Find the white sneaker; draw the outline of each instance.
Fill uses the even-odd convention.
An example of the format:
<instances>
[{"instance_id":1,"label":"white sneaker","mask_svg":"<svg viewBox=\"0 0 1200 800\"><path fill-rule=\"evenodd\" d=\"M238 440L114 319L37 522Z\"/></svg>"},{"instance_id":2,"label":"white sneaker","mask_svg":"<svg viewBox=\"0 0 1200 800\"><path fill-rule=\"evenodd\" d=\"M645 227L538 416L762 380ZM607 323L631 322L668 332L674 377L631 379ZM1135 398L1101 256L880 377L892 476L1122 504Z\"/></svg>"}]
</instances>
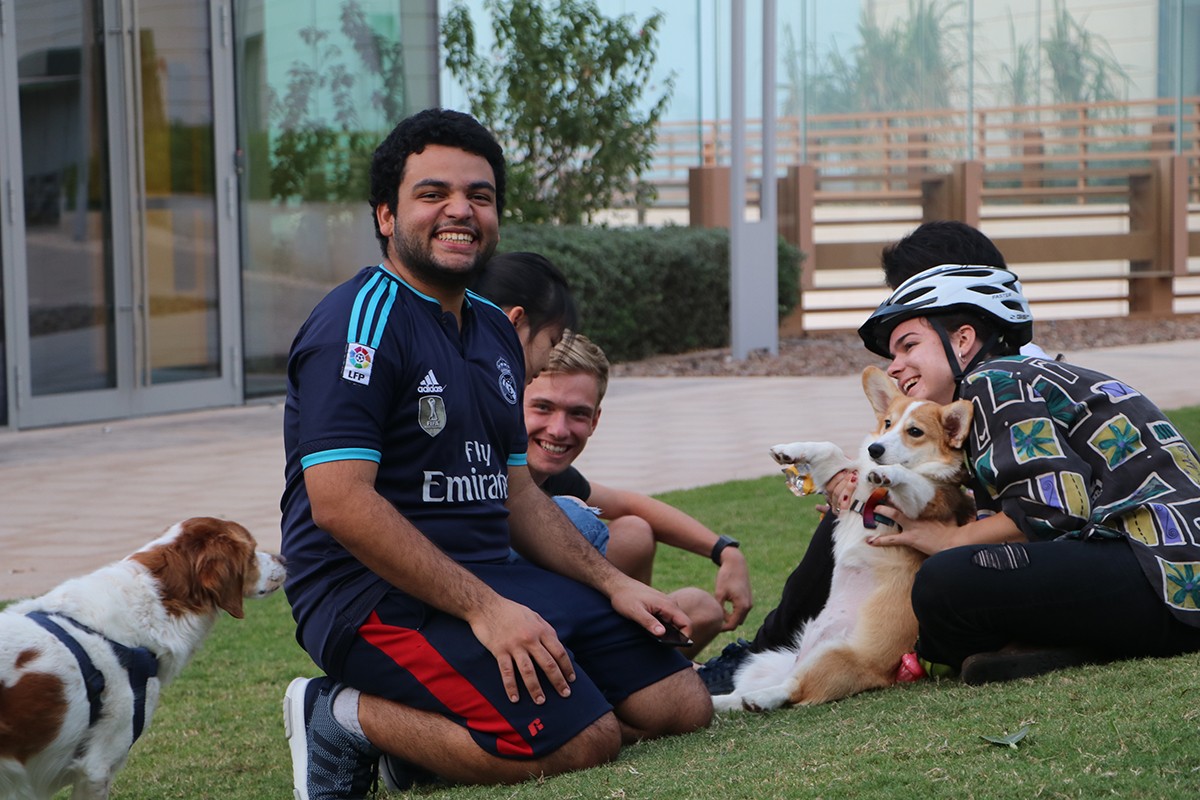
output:
<instances>
[{"instance_id":1,"label":"white sneaker","mask_svg":"<svg viewBox=\"0 0 1200 800\"><path fill-rule=\"evenodd\" d=\"M307 731L307 721L311 716L313 706L324 679L312 679L299 677L292 680L286 690L283 705L284 727L290 750L293 776L293 800L309 800L307 788L308 760Z\"/></svg>"}]
</instances>

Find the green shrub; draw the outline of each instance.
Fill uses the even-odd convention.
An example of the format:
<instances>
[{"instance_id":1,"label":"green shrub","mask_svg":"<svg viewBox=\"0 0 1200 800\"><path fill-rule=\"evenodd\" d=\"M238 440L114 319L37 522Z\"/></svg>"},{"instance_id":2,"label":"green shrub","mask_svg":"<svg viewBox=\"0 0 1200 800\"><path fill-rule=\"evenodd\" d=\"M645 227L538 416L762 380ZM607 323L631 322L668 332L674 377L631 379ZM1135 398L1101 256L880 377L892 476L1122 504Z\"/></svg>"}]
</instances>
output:
<instances>
[{"instance_id":1,"label":"green shrub","mask_svg":"<svg viewBox=\"0 0 1200 800\"><path fill-rule=\"evenodd\" d=\"M611 361L630 361L654 355L728 346L730 342L729 231L675 226L656 228L610 228L575 226L538 226L504 225L499 251L534 251L546 256L565 272L580 308L581 330L604 348ZM779 318L786 316L797 305L801 252L781 239L778 248Z\"/></svg>"}]
</instances>

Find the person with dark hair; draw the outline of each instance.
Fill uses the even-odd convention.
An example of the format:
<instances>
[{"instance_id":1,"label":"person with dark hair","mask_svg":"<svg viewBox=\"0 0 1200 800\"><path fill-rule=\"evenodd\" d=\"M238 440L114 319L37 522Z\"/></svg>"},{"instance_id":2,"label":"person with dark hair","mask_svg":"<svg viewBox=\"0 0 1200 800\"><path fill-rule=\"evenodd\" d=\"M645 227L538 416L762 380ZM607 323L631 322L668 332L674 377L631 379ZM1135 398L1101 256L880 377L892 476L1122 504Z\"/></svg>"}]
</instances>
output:
<instances>
[{"instance_id":1,"label":"person with dark hair","mask_svg":"<svg viewBox=\"0 0 1200 800\"><path fill-rule=\"evenodd\" d=\"M619 572L591 547L528 475L522 403L526 358L517 327L494 303L467 289L496 249L503 196L503 157L484 126L465 114L433 108L400 122L373 157L371 203L385 258L337 287L318 304L295 338L288 363L282 550L288 562L287 590L300 643L327 677L294 679L284 695L285 727L292 759L294 798L364 798L382 767L386 786L401 789L433 776L460 783L502 783L594 766L615 758L623 742L696 730L711 721L711 700L687 659L657 641L672 626L688 630L687 615L667 596ZM529 559L517 564L507 558L513 545Z\"/></svg>"},{"instance_id":2,"label":"person with dark hair","mask_svg":"<svg viewBox=\"0 0 1200 800\"><path fill-rule=\"evenodd\" d=\"M800 562L787 579L778 604L766 617L751 641L740 639L729 644L701 667L700 674L713 695L732 692L734 673L748 654L790 646L805 623L819 614L828 599L833 571L833 528L840 497L848 500L858 476L841 472L824 490L834 512L823 515ZM931 267L944 264L966 264L1006 268L1004 257L987 236L974 227L958 221L930 221L922 224L902 238L883 249L881 259L886 285L893 290L915 275ZM1026 343L1022 351L1029 355L1048 357L1036 344Z\"/></svg>"},{"instance_id":3,"label":"person with dark hair","mask_svg":"<svg viewBox=\"0 0 1200 800\"><path fill-rule=\"evenodd\" d=\"M902 284L858 330L868 349L892 360L887 372L907 396L943 404L966 398L975 408L966 452L979 518L964 525L913 520L884 503L875 509L895 524L869 541L876 546L908 546L930 555L917 573L911 597L920 628L916 654L927 663L947 665L971 685L1023 677L1090 660L1175 655L1200 649L1200 455L1150 399L1114 377L1071 364L1017 354L1032 332L1032 318L1019 281L1007 270L947 264L921 273Z\"/></svg>"},{"instance_id":4,"label":"person with dark hair","mask_svg":"<svg viewBox=\"0 0 1200 800\"><path fill-rule=\"evenodd\" d=\"M539 254L530 252L510 252L493 256L485 265L471 286L473 292L500 307L516 327L526 358L526 380L531 383L549 362L551 352L563 337L564 331L576 328L578 324L578 313L565 276L550 260Z\"/></svg>"},{"instance_id":5,"label":"person with dark hair","mask_svg":"<svg viewBox=\"0 0 1200 800\"><path fill-rule=\"evenodd\" d=\"M391 219L396 217L398 203L397 188L401 185L409 156L422 153L429 144L439 143L457 148L485 159L493 174L488 187L493 197L497 224L504 211L506 184L506 165L502 149L493 136L468 114L440 109L428 109L410 116L411 125L397 125L373 153L369 179L368 201L373 213L372 219L383 257L388 257L391 236L381 229L379 207L383 205Z\"/></svg>"},{"instance_id":6,"label":"person with dark hair","mask_svg":"<svg viewBox=\"0 0 1200 800\"><path fill-rule=\"evenodd\" d=\"M990 238L977 229L965 223L952 220L937 220L923 223L903 238L883 248L881 260L886 285L893 290L914 275L934 265L950 263L989 266L1004 269L1008 267L1002 254Z\"/></svg>"}]
</instances>

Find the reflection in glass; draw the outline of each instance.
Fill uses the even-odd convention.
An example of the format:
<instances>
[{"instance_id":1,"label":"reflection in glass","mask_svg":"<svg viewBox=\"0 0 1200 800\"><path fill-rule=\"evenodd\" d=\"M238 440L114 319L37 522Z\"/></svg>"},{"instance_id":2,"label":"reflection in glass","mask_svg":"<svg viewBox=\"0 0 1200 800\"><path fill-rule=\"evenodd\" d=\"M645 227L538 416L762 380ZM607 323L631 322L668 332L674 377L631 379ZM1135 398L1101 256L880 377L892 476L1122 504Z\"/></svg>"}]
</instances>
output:
<instances>
[{"instance_id":1,"label":"reflection in glass","mask_svg":"<svg viewBox=\"0 0 1200 800\"><path fill-rule=\"evenodd\" d=\"M247 397L283 392L287 353L293 336L315 303L330 289L364 266L381 260L366 199L370 156L387 131L412 110L404 59L422 46L401 43L401 6L393 0L343 0L300 7L289 0L266 0L260 3L237 3L239 119L246 153L243 204L243 271L244 341Z\"/></svg>"},{"instance_id":2,"label":"reflection in glass","mask_svg":"<svg viewBox=\"0 0 1200 800\"><path fill-rule=\"evenodd\" d=\"M139 70L145 189L145 242L146 268L140 292L147 316L147 369L149 384L159 384L218 376L220 354L213 129L213 105L208 7L206 3L181 3L170 0L142 0L138 3L139 45Z\"/></svg>"},{"instance_id":3,"label":"reflection in glass","mask_svg":"<svg viewBox=\"0 0 1200 800\"><path fill-rule=\"evenodd\" d=\"M27 256L31 393L41 395L114 387L116 380L109 182L109 154L106 120L104 29L98 3L63 0L18 0L14 11L18 37L18 76Z\"/></svg>"}]
</instances>

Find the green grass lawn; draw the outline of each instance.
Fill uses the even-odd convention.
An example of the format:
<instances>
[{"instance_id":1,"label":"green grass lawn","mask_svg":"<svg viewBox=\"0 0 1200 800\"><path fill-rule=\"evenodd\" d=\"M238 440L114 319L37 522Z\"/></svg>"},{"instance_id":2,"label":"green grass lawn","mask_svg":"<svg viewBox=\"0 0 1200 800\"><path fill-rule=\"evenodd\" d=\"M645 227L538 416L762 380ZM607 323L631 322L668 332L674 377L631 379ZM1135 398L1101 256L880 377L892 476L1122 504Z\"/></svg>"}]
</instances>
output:
<instances>
[{"instance_id":1,"label":"green grass lawn","mask_svg":"<svg viewBox=\"0 0 1200 800\"><path fill-rule=\"evenodd\" d=\"M405 796L440 798L888 798L1174 798L1200 795L1200 655L1079 668L1003 685L969 687L952 682L909 684L819 707L719 717L709 729L691 735L629 747L612 765L510 787L423 788ZM150 729L134 748L127 768L118 775L112 794L116 800L187 798L258 800L290 797L290 765L280 712L283 692L292 676L316 674L312 664L295 642L289 611L281 594L247 605L246 620L223 619L194 663L166 693ZM750 563L757 604L742 633L752 633L778 597L784 580L800 557L815 523L814 498L793 498L779 478L771 477L662 495L719 531L739 537ZM686 585L710 586L714 571L705 560L676 552L663 552L657 565L656 584L667 590ZM1191 441L1200 443L1200 406L1171 414ZM984 740L1011 734L1027 724L1031 733L1014 749ZM727 634L709 648L712 653L737 634Z\"/></svg>"}]
</instances>

